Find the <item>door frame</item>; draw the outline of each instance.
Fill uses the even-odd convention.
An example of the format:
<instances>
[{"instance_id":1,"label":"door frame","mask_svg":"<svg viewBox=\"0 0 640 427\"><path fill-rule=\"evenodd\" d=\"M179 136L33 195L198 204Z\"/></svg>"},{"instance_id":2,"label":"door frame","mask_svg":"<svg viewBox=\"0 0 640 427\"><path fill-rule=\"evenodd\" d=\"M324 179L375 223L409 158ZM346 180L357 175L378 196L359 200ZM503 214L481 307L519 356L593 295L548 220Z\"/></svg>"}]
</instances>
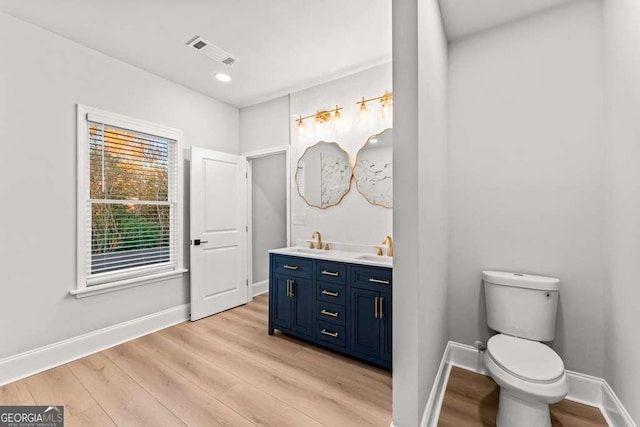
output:
<instances>
[{"instance_id":1,"label":"door frame","mask_svg":"<svg viewBox=\"0 0 640 427\"><path fill-rule=\"evenodd\" d=\"M253 257L252 253L253 249L252 233L253 229L252 218L253 211L252 200L252 160L260 158L284 153L285 157L286 177L285 176L286 206L286 245L291 247L291 170L290 145L280 146L246 152L240 154L246 157L247 163L247 222L248 226L247 239L247 266L249 285L249 301L253 300Z\"/></svg>"}]
</instances>

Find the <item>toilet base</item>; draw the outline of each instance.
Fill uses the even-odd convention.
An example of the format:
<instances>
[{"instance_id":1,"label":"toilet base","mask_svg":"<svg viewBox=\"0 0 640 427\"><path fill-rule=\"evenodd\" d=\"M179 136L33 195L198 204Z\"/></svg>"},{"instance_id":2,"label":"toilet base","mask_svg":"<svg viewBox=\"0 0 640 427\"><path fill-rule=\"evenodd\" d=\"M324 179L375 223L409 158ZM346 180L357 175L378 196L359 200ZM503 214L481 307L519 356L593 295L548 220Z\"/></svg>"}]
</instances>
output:
<instances>
[{"instance_id":1,"label":"toilet base","mask_svg":"<svg viewBox=\"0 0 640 427\"><path fill-rule=\"evenodd\" d=\"M498 412L496 421L497 427L551 427L549 404L533 402L523 400L501 387L500 391Z\"/></svg>"}]
</instances>

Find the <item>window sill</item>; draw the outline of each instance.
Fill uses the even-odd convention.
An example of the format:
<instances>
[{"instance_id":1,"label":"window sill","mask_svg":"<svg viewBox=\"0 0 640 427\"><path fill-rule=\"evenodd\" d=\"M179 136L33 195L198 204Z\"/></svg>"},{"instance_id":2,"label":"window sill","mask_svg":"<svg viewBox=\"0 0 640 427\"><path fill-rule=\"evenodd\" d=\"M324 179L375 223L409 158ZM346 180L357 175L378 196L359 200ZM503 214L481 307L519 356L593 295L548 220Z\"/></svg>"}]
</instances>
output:
<instances>
[{"instance_id":1,"label":"window sill","mask_svg":"<svg viewBox=\"0 0 640 427\"><path fill-rule=\"evenodd\" d=\"M98 285L71 290L69 293L77 298L82 298L130 288L159 282L183 276L184 273L189 271L186 269L177 269L169 272L165 272L129 279Z\"/></svg>"}]
</instances>

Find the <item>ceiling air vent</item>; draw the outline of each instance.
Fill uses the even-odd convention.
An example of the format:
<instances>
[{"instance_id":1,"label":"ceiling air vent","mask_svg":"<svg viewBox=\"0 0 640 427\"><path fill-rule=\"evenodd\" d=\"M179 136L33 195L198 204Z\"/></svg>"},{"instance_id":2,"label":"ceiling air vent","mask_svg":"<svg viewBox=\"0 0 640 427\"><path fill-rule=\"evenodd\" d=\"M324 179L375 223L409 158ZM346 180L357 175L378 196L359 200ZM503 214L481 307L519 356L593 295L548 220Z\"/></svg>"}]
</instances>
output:
<instances>
[{"instance_id":1,"label":"ceiling air vent","mask_svg":"<svg viewBox=\"0 0 640 427\"><path fill-rule=\"evenodd\" d=\"M198 36L197 36L186 44L193 48L211 59L226 65L231 65L238 61L238 58L234 56L220 48L212 44L206 40Z\"/></svg>"}]
</instances>

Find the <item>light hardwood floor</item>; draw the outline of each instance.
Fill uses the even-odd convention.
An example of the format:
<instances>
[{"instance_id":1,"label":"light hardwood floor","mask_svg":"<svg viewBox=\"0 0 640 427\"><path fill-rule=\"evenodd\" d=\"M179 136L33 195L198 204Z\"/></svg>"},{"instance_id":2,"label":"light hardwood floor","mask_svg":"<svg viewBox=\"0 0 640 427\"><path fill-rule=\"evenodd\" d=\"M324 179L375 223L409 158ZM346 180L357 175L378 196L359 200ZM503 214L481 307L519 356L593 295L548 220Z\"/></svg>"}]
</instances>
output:
<instances>
[{"instance_id":1,"label":"light hardwood floor","mask_svg":"<svg viewBox=\"0 0 640 427\"><path fill-rule=\"evenodd\" d=\"M193 323L187 322L106 350L0 388L0 405L65 405L66 426L154 425L227 426L389 426L391 419L391 376L388 372L278 333L272 337L267 335L268 297L262 294L249 304Z\"/></svg>"},{"instance_id":2,"label":"light hardwood floor","mask_svg":"<svg viewBox=\"0 0 640 427\"><path fill-rule=\"evenodd\" d=\"M458 427L463 426L468 427L495 426L499 395L499 388L492 378L453 366L447 386L438 424L439 427ZM586 427L607 426L606 422L598 408L585 405L564 399L560 402L551 405L551 415L552 425L556 427Z\"/></svg>"}]
</instances>

